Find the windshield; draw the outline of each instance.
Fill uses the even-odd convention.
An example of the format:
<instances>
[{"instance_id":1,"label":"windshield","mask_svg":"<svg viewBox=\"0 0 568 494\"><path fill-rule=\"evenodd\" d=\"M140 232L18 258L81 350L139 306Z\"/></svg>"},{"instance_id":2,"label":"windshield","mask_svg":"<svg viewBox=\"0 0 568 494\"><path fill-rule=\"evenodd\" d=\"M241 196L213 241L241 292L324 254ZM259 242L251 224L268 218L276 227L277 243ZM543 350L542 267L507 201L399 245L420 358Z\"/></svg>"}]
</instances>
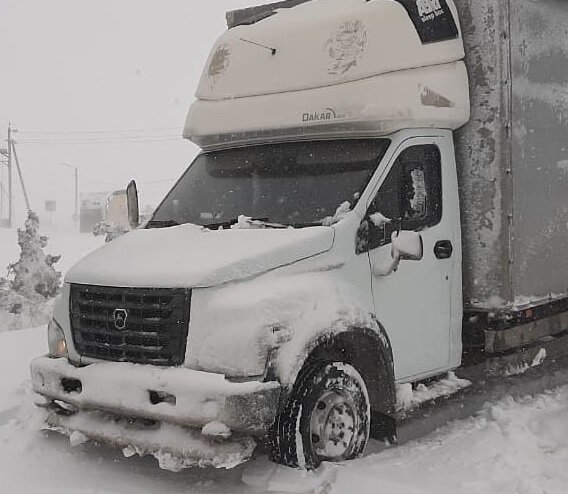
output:
<instances>
[{"instance_id":1,"label":"windshield","mask_svg":"<svg viewBox=\"0 0 568 494\"><path fill-rule=\"evenodd\" d=\"M383 139L366 139L273 144L211 152L199 155L157 209L148 227L162 227L188 223L209 227L229 226L237 222L240 215L275 225L300 227L321 224L324 219L334 215L339 206L347 202L353 207L368 183L388 147L390 141Z\"/></svg>"}]
</instances>

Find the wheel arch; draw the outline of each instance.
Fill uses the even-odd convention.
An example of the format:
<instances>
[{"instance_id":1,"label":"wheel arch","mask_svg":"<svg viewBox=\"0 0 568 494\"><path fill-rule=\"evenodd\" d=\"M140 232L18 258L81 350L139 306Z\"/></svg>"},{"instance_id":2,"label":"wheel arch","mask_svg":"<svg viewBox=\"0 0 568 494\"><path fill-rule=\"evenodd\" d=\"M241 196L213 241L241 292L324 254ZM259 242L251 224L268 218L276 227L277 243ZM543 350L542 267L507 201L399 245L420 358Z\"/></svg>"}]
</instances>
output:
<instances>
[{"instance_id":1,"label":"wheel arch","mask_svg":"<svg viewBox=\"0 0 568 494\"><path fill-rule=\"evenodd\" d=\"M324 364L335 361L340 361L353 366L361 375L365 382L369 396L372 416L371 421L371 433L372 437L393 442L396 437L396 423L394 418L396 402L396 391L394 377L394 364L392 348L387 333L381 325L377 323L377 328L373 329L362 327L352 326L339 333L328 333L320 335L309 343L306 353L307 356L301 364L300 368L292 382L297 382L302 373L320 363ZM284 400L294 390L290 389L284 392Z\"/></svg>"}]
</instances>

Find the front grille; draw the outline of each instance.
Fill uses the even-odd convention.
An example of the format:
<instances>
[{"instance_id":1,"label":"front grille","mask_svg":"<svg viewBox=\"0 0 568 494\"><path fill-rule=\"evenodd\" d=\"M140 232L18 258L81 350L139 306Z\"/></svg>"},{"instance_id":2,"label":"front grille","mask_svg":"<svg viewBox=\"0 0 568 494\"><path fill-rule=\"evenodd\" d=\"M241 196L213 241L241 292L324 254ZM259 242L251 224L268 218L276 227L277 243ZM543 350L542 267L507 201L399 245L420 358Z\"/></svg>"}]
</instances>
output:
<instances>
[{"instance_id":1,"label":"front grille","mask_svg":"<svg viewBox=\"0 0 568 494\"><path fill-rule=\"evenodd\" d=\"M73 339L76 349L82 356L111 361L140 363L167 366L179 365L184 362L189 322L190 290L175 289L117 288L72 284L71 288L70 309Z\"/></svg>"}]
</instances>

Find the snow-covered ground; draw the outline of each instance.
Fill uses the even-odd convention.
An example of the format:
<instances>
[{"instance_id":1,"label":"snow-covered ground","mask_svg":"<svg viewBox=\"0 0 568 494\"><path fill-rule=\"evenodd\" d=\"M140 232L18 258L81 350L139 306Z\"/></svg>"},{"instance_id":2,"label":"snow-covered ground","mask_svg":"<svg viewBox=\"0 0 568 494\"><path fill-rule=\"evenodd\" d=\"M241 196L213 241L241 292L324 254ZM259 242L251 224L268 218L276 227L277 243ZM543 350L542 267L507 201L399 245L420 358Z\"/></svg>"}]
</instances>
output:
<instances>
[{"instance_id":1,"label":"snow-covered ground","mask_svg":"<svg viewBox=\"0 0 568 494\"><path fill-rule=\"evenodd\" d=\"M565 494L568 490L568 386L539 396L528 396L518 399L506 398L499 402L487 404L477 416L450 424L428 436L396 448L381 450L374 443L369 450L376 452L356 461L336 466L326 465L313 474L275 466L261 456L234 470L192 469L177 473L160 470L153 458L124 458L120 451L88 443L71 448L66 437L40 431L41 411L35 408L28 378L28 361L46 350L45 327L0 333L0 346L3 356L0 360L0 492L19 494L63 494L194 493L290 493L339 494L387 492L393 494ZM64 272L80 257L102 244L102 239L59 231L50 231L48 252L64 254L60 267ZM18 257L15 231L4 230L0 236L0 267Z\"/></svg>"},{"instance_id":2,"label":"snow-covered ground","mask_svg":"<svg viewBox=\"0 0 568 494\"><path fill-rule=\"evenodd\" d=\"M274 466L261 456L234 471L193 469L178 473L162 472L152 458L124 458L119 451L91 444L84 444L71 448L68 439L56 434L39 431L41 412L35 409L27 375L28 361L45 350L45 332L42 328L0 334L0 345L4 355L0 362L0 473L3 493L77 494L212 493L254 493L269 492L346 494L387 492L391 494L565 494L568 490L568 387L534 397L526 397L519 400L505 399L498 403L488 404L478 416L451 424L429 436L343 465L322 467L315 475Z\"/></svg>"}]
</instances>

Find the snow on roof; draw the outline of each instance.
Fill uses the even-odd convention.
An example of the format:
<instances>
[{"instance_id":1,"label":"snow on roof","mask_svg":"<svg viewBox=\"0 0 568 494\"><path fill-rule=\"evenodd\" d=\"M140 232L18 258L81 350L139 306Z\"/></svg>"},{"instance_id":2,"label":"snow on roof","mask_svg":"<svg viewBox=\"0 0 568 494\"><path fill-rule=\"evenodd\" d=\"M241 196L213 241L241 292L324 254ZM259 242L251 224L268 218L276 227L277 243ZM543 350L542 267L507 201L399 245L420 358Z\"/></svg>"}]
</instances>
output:
<instances>
[{"instance_id":1,"label":"snow on roof","mask_svg":"<svg viewBox=\"0 0 568 494\"><path fill-rule=\"evenodd\" d=\"M278 10L276 14L250 25L241 25L227 31L217 41L206 64L196 95L198 99L190 111L184 135L203 147L212 147L221 143L250 142L252 134L278 132L282 138L297 135L310 136L312 127L333 122L336 135L346 128L384 133L415 126L455 129L469 119L469 94L467 76L463 64L464 50L453 0L440 18L450 19L455 31L438 42L426 42L433 31L424 32L416 23L438 22L435 12L414 19L400 0L313 0L294 7ZM268 136L256 135L260 141Z\"/></svg>"},{"instance_id":2,"label":"snow on roof","mask_svg":"<svg viewBox=\"0 0 568 494\"><path fill-rule=\"evenodd\" d=\"M214 45L196 94L199 99L216 100L309 89L358 80L394 71L453 62L465 57L461 37L444 42L423 44L409 15L401 4L392 0L313 0L291 8L279 10L277 14L255 24L236 27L225 32Z\"/></svg>"}]
</instances>

